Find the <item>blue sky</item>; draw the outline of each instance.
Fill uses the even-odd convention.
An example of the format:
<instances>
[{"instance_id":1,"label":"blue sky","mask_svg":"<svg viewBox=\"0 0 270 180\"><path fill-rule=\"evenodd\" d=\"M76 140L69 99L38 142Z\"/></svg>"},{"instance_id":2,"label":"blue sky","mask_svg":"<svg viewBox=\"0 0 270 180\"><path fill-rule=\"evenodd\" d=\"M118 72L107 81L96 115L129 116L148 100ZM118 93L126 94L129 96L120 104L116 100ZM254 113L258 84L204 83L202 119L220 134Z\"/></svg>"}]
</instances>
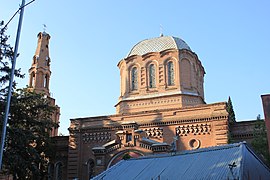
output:
<instances>
[{"instance_id":1,"label":"blue sky","mask_svg":"<svg viewBox=\"0 0 270 180\"><path fill-rule=\"evenodd\" d=\"M117 63L124 58L135 44L142 40L159 36L161 23L164 34L182 38L198 56L206 71L204 86L205 90L205 99L207 103L211 103L227 101L230 95L238 121L254 119L259 113L263 118L263 111L260 95L270 93L270 84L269 80L270 74L270 20L270 0L257 0L197 1L169 0L165 1L143 0L132 1L126 0L113 1L105 0L96 1L44 0L38 0L26 7L24 17L19 48L20 55L18 59L16 67L21 68L26 75L25 80L16 79L20 87L25 87L28 83L28 73L37 44L37 33L44 30L42 24L47 24L47 32L51 35L50 46L51 68L52 74L50 83L50 89L57 103L61 108L61 116L60 133L68 134L69 119L74 118L115 114L115 106L120 92L119 83L120 78ZM1 0L0 15L0 20L7 22L19 6L21 0ZM17 15L10 24L7 32L10 36L10 42L13 46L15 41L18 19Z\"/></svg>"}]
</instances>

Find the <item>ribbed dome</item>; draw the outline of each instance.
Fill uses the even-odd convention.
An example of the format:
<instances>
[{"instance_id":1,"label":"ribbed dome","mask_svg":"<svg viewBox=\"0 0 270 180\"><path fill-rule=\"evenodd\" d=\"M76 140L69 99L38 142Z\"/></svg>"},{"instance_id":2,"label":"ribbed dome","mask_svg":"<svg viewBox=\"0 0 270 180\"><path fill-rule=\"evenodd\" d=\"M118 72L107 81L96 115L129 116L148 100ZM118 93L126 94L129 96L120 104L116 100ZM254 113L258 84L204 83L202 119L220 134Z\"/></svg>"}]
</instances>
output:
<instances>
[{"instance_id":1,"label":"ribbed dome","mask_svg":"<svg viewBox=\"0 0 270 180\"><path fill-rule=\"evenodd\" d=\"M181 50L182 49L186 49L191 51L190 47L189 47L185 41L179 38L170 36L162 36L160 37L149 39L144 40L138 43L132 48L127 57L129 57L133 55L143 55L152 52L159 52L163 51L167 49L177 49Z\"/></svg>"}]
</instances>

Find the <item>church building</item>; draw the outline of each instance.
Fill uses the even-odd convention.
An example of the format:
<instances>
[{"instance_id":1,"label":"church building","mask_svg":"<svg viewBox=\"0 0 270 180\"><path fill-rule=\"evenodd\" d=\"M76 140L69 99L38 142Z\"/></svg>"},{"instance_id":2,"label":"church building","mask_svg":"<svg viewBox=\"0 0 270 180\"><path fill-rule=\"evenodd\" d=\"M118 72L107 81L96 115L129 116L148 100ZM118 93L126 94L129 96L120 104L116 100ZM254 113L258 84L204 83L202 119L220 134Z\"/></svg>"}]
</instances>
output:
<instances>
[{"instance_id":1,"label":"church building","mask_svg":"<svg viewBox=\"0 0 270 180\"><path fill-rule=\"evenodd\" d=\"M68 156L68 165L67 170L69 179L76 177L80 179L86 179L105 170L120 160L126 157L137 157L151 154L168 152L169 150L179 151L219 145L228 143L228 113L226 110L226 102L210 104L206 104L204 98L204 89L203 87L205 71L199 58L183 40L179 38L170 36L160 36L162 37L144 40L135 45L131 50L128 55L118 63L121 79L120 97L116 105L116 114L104 116L71 119Z\"/></svg>"},{"instance_id":2,"label":"church building","mask_svg":"<svg viewBox=\"0 0 270 180\"><path fill-rule=\"evenodd\" d=\"M57 128L52 134L57 145L56 150L57 154L56 159L52 161L51 179L66 179L71 180L76 179L85 180L101 173L121 160L143 156L203 148L228 144L231 140L251 142L253 135L254 120L238 123L231 117L227 102L221 102L206 104L204 96L204 80L205 70L200 60L185 41L177 37L169 36L162 36L154 38L143 40L133 46L127 56L120 60L117 65L120 72L120 95L115 107L117 112L112 115L104 115L92 117L80 117L70 120L69 136L57 136ZM43 92L55 102L49 93L50 69L50 60L48 47L50 36L44 32L38 34L38 45L29 74L29 87L39 92ZM60 107L53 120L59 122Z\"/></svg>"}]
</instances>

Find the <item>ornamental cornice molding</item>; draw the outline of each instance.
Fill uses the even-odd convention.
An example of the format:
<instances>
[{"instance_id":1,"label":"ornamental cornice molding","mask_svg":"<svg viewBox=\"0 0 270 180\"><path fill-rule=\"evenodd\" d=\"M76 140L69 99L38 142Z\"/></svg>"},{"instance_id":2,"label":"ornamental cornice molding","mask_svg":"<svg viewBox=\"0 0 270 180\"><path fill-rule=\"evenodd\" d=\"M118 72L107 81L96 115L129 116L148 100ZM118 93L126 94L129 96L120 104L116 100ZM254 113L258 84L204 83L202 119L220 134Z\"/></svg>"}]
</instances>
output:
<instances>
[{"instance_id":1,"label":"ornamental cornice molding","mask_svg":"<svg viewBox=\"0 0 270 180\"><path fill-rule=\"evenodd\" d=\"M224 115L220 115L222 116L216 116L199 118L185 119L180 119L176 117L175 118L171 118L168 120L161 120L157 122L135 122L138 124L138 128L157 127L168 126L181 125L191 123L199 123L215 121L226 120L228 119L228 116ZM117 130L121 130L123 129L122 125L119 124L119 122L116 122L116 124L112 124L105 126L107 127L97 126L85 126L81 128L80 129L81 132L87 132L88 130L93 131Z\"/></svg>"}]
</instances>

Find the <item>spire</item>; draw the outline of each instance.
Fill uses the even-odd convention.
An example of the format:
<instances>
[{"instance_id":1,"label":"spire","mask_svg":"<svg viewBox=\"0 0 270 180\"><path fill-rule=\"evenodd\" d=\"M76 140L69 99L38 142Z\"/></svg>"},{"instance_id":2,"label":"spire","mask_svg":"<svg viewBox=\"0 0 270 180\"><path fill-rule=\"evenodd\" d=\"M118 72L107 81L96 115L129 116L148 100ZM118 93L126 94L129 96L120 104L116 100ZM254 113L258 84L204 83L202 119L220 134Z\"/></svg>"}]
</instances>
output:
<instances>
[{"instance_id":1,"label":"spire","mask_svg":"<svg viewBox=\"0 0 270 180\"><path fill-rule=\"evenodd\" d=\"M37 47L34 55L31 68L29 70L29 87L31 88L38 93L44 93L48 96L50 96L49 89L49 82L51 74L50 67L49 46L50 35L48 34L45 31L41 33L41 32L37 35L38 39Z\"/></svg>"}]
</instances>

